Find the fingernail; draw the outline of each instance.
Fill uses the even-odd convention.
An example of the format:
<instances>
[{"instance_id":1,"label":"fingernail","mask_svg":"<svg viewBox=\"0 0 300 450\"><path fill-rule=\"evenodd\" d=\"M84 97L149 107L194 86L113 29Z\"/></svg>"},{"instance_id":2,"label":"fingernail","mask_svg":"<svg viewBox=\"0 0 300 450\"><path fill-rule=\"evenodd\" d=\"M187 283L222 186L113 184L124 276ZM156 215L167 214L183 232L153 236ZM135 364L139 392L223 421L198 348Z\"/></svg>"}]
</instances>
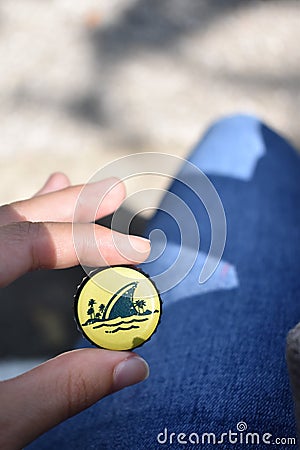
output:
<instances>
[{"instance_id":1,"label":"fingernail","mask_svg":"<svg viewBox=\"0 0 300 450\"><path fill-rule=\"evenodd\" d=\"M138 383L148 378L149 374L149 366L145 360L138 356L133 356L126 359L121 362L115 367L114 374L114 390L116 391L128 386Z\"/></svg>"},{"instance_id":2,"label":"fingernail","mask_svg":"<svg viewBox=\"0 0 300 450\"><path fill-rule=\"evenodd\" d=\"M150 240L147 239L142 237L129 235L129 240L130 244L134 250L138 252L145 253L149 251L150 249Z\"/></svg>"},{"instance_id":3,"label":"fingernail","mask_svg":"<svg viewBox=\"0 0 300 450\"><path fill-rule=\"evenodd\" d=\"M136 263L143 262L148 256L150 252L150 241L147 239L141 237L129 235L125 236L118 233L119 234L114 234L114 243L116 248L120 255L127 259Z\"/></svg>"}]
</instances>

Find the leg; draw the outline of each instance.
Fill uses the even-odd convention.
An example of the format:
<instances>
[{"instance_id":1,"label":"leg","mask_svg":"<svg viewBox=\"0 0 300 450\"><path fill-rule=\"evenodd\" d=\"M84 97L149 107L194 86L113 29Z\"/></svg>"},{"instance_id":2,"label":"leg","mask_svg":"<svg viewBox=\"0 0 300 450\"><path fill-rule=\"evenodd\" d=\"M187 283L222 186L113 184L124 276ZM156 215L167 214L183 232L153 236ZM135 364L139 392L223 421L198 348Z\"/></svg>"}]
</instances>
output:
<instances>
[{"instance_id":1,"label":"leg","mask_svg":"<svg viewBox=\"0 0 300 450\"><path fill-rule=\"evenodd\" d=\"M189 289L194 272L198 267L193 268L185 279L165 297L164 311L160 327L149 343L138 351L150 363L151 375L146 383L131 387L108 398L53 430L32 444L32 448L102 448L129 449L160 448L156 437L169 448L181 447L178 442L178 433L197 433L201 440L202 433L214 433L219 440L222 433L238 432L237 424L242 421L247 424L249 432L277 436L295 437L293 410L285 361L285 338L288 331L300 318L300 308L296 296L300 287L298 272L300 223L300 212L297 206L300 195L300 165L298 156L284 140L253 117L234 116L217 123L212 127L191 155L190 160L206 169L222 200L226 214L228 229L227 243L223 258L236 273L236 280L228 285L221 282L227 276L226 271L217 273L214 286L209 291ZM204 209L199 208L182 185L175 181L169 189L190 207L200 226L204 251L208 244L210 229ZM176 245L178 236L174 234L165 214L158 212L149 225L148 232L156 228L163 229L169 242ZM159 270L160 259L144 265L144 270L153 276ZM183 283L185 287L185 295L176 293ZM228 437L223 437L225 444L229 442ZM265 448L260 440L259 448ZM209 157L210 150L215 157ZM193 435L194 443L198 436Z\"/></svg>"}]
</instances>

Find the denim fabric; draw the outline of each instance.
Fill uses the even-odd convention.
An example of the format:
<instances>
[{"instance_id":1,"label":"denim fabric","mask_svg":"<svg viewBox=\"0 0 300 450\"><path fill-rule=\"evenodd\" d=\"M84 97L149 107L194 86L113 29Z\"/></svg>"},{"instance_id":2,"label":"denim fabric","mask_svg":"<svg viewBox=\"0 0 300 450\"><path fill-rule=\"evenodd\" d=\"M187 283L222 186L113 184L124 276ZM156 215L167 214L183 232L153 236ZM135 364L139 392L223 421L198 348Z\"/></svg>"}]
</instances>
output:
<instances>
[{"instance_id":1,"label":"denim fabric","mask_svg":"<svg viewBox=\"0 0 300 450\"><path fill-rule=\"evenodd\" d=\"M300 165L298 156L287 142L255 118L246 116L233 116L216 123L195 149L190 158L194 164L201 164L201 151L209 152L211 140L213 146L219 145L222 152L228 151L234 167L234 152L239 152L239 145L262 149L252 161L253 166L247 177L236 175L237 171L221 175L210 168L209 176L220 196L226 213L228 232L227 242L223 258L236 270L239 285L226 289L220 285L209 292L192 290L191 295L187 284L186 293L172 303L172 291L162 297L165 302L161 324L152 339L137 351L150 363L151 375L146 382L126 389L104 399L89 409L48 432L28 447L34 449L116 449L129 450L169 448L213 448L213 444L193 445L197 436L190 435L192 442L180 445L177 434L186 433L179 440L186 441L191 433L197 433L201 441L202 433L214 433L219 440L222 433L237 432L238 444L230 443L225 435L219 448L271 448L261 440L264 433L273 434L264 438L271 442L278 437L296 437L292 402L285 359L285 339L288 332L300 319L300 305L298 300L300 289L299 265L300 211L299 207L300 187ZM192 210L200 225L202 241L200 250L207 251L210 238L210 225L204 209L199 207L198 200L179 183L175 181L170 188L173 193L180 195ZM158 212L149 224L148 233L155 228L163 228L170 243L176 243L178 236L164 213ZM260 433L260 444L255 446L245 443L246 432ZM144 270L151 275L159 271L158 261L144 265ZM283 449L296 447L280 444L272 447ZM192 270L187 278L194 276Z\"/></svg>"}]
</instances>

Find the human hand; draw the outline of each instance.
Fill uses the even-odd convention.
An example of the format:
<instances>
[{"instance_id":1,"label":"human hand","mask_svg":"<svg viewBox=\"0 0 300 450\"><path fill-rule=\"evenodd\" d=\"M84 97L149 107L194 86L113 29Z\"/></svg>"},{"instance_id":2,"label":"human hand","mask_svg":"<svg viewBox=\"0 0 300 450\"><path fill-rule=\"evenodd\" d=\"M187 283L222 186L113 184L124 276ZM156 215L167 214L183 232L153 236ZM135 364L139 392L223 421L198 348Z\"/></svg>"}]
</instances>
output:
<instances>
[{"instance_id":1,"label":"human hand","mask_svg":"<svg viewBox=\"0 0 300 450\"><path fill-rule=\"evenodd\" d=\"M105 264L136 264L146 259L150 250L149 240L131 236L128 247L128 236L120 234L90 222L94 212L91 204L80 205L80 223L72 224L73 211L82 186L72 186L65 175L57 173L52 175L43 187L33 198L0 207L0 286L5 286L26 272L42 268L64 268L78 264L79 260L87 266L101 266ZM1 450L21 448L46 431L62 421L88 407L103 397L122 388L139 382L148 377L148 364L133 352L121 352L96 349L82 349L65 353L48 361L28 372L15 378L0 382L0 446ZM96 215L96 219L112 213L123 201L125 194L124 186L113 179L108 179L101 182L89 185L91 199L102 195L114 186L105 197ZM77 248L75 252L73 241L72 226L76 227ZM86 237L93 234L96 240L90 243ZM118 249L113 243L118 241Z\"/></svg>"}]
</instances>

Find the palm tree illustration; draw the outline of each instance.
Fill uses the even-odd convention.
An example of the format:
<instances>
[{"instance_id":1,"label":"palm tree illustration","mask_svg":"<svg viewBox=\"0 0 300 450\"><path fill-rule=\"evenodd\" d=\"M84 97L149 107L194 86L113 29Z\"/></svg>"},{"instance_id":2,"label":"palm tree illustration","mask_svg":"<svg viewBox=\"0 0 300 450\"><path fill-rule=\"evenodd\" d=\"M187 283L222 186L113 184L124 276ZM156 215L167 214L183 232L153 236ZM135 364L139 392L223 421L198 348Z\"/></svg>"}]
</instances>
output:
<instances>
[{"instance_id":1,"label":"palm tree illustration","mask_svg":"<svg viewBox=\"0 0 300 450\"><path fill-rule=\"evenodd\" d=\"M97 302L93 299L90 299L88 303L89 309L87 310L87 314L89 315L91 320L93 320L95 317L95 313L94 306L96 303Z\"/></svg>"},{"instance_id":2,"label":"palm tree illustration","mask_svg":"<svg viewBox=\"0 0 300 450\"><path fill-rule=\"evenodd\" d=\"M145 300L138 300L134 302L134 306L138 308L138 314L142 314L144 313L144 309L146 305L146 304Z\"/></svg>"},{"instance_id":3,"label":"palm tree illustration","mask_svg":"<svg viewBox=\"0 0 300 450\"><path fill-rule=\"evenodd\" d=\"M104 304L100 304L98 308L100 315L102 316L105 309L105 305Z\"/></svg>"}]
</instances>

